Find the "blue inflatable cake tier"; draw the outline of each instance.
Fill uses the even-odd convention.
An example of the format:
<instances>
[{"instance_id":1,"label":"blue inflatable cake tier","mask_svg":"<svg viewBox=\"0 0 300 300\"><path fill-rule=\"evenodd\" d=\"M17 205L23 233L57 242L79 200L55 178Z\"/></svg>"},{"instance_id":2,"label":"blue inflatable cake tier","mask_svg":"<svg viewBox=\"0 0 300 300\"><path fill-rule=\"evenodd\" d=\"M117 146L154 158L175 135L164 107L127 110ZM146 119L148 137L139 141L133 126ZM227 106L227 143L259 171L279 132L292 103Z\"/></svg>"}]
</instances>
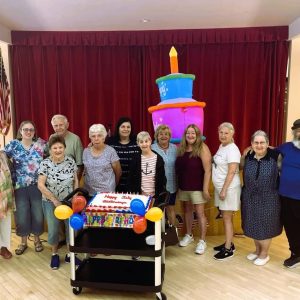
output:
<instances>
[{"instance_id":1,"label":"blue inflatable cake tier","mask_svg":"<svg viewBox=\"0 0 300 300\"><path fill-rule=\"evenodd\" d=\"M185 74L178 73L174 74L171 74L157 79L156 82L158 86L161 100L162 101L170 99L181 98L192 98L193 84L193 80L195 79L195 75L191 74Z\"/></svg>"}]
</instances>

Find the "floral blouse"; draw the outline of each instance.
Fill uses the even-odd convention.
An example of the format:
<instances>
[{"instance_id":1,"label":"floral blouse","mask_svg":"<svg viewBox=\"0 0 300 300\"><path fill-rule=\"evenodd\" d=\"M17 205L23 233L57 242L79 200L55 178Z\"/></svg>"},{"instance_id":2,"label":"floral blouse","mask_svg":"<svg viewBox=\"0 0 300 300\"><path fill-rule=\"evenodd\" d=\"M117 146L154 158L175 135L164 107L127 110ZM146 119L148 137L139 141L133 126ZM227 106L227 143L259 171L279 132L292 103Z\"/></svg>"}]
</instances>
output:
<instances>
[{"instance_id":1,"label":"floral blouse","mask_svg":"<svg viewBox=\"0 0 300 300\"><path fill-rule=\"evenodd\" d=\"M13 140L5 146L5 151L8 157L12 160L13 166L12 178L15 189L26 187L32 185L37 184L38 172L39 166L43 158L44 151L46 146L46 141L38 138L31 146L28 150L24 148L21 142L17 139Z\"/></svg>"},{"instance_id":2,"label":"floral blouse","mask_svg":"<svg viewBox=\"0 0 300 300\"><path fill-rule=\"evenodd\" d=\"M8 211L11 210L15 210L15 205L13 189L10 171L5 153L1 151L0 154L0 218L5 217Z\"/></svg>"}]
</instances>

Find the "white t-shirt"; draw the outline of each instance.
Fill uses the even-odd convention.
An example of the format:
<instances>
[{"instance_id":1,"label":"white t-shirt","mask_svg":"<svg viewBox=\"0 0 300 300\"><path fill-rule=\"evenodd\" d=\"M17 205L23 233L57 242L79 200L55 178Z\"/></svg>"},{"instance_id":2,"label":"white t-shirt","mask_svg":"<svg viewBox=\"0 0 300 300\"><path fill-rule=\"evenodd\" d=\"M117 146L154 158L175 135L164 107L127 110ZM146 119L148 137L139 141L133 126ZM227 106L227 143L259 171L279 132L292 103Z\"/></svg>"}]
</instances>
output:
<instances>
[{"instance_id":1,"label":"white t-shirt","mask_svg":"<svg viewBox=\"0 0 300 300\"><path fill-rule=\"evenodd\" d=\"M238 148L233 142L225 146L220 145L220 146L217 152L213 157L212 176L212 180L215 188L222 189L228 172L228 163L240 163L241 154ZM231 183L228 188L229 189L239 186L240 184L239 170L237 167L236 173Z\"/></svg>"}]
</instances>

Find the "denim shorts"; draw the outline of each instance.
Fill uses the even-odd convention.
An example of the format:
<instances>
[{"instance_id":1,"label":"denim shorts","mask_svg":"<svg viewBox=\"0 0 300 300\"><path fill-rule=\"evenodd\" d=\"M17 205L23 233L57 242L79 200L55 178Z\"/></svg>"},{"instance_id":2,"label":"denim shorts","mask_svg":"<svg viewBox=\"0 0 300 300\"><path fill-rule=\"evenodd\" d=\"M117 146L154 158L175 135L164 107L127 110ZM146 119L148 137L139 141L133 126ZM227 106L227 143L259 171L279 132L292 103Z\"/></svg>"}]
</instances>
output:
<instances>
[{"instance_id":1,"label":"denim shorts","mask_svg":"<svg viewBox=\"0 0 300 300\"><path fill-rule=\"evenodd\" d=\"M16 233L19 236L28 236L29 234L40 235L44 232L44 222L42 206L42 196L36 185L29 185L31 186L20 188L15 190L15 195L16 209L15 213Z\"/></svg>"},{"instance_id":2,"label":"denim shorts","mask_svg":"<svg viewBox=\"0 0 300 300\"><path fill-rule=\"evenodd\" d=\"M66 240L67 244L69 244L69 219L65 220L60 220L55 217L54 213L55 207L53 203L49 201L42 201L42 205L45 218L47 223L48 229L48 244L53 245L51 246L58 245L59 241L59 226L61 222L64 222L65 226L65 230Z\"/></svg>"}]
</instances>

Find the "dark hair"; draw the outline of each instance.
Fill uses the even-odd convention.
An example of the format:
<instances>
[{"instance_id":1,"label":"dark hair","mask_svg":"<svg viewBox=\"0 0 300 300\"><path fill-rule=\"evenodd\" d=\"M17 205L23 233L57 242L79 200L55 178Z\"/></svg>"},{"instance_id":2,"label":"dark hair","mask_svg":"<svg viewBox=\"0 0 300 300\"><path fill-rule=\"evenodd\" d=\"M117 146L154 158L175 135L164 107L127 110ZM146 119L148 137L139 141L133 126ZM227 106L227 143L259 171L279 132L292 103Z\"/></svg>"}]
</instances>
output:
<instances>
[{"instance_id":1,"label":"dark hair","mask_svg":"<svg viewBox=\"0 0 300 300\"><path fill-rule=\"evenodd\" d=\"M50 137L48 144L50 150L52 146L57 143L63 144L66 149L66 145L64 137L63 137L59 135L55 134L51 136L51 139Z\"/></svg>"},{"instance_id":2,"label":"dark hair","mask_svg":"<svg viewBox=\"0 0 300 300\"><path fill-rule=\"evenodd\" d=\"M37 132L36 127L33 121L29 120L26 120L22 122L21 123L19 127L17 132L17 136L16 139L21 140L22 140L22 138L21 131L24 126L24 125L29 124L31 124L34 128L35 130L33 138L33 141L36 141L38 137L37 136Z\"/></svg>"},{"instance_id":3,"label":"dark hair","mask_svg":"<svg viewBox=\"0 0 300 300\"><path fill-rule=\"evenodd\" d=\"M133 129L133 125L131 119L128 117L120 117L117 123L115 128L114 139L117 139L115 140L120 141L120 138L119 129L122 124L126 122L130 123L131 127L131 131L129 136L129 140L132 141L134 138Z\"/></svg>"}]
</instances>

